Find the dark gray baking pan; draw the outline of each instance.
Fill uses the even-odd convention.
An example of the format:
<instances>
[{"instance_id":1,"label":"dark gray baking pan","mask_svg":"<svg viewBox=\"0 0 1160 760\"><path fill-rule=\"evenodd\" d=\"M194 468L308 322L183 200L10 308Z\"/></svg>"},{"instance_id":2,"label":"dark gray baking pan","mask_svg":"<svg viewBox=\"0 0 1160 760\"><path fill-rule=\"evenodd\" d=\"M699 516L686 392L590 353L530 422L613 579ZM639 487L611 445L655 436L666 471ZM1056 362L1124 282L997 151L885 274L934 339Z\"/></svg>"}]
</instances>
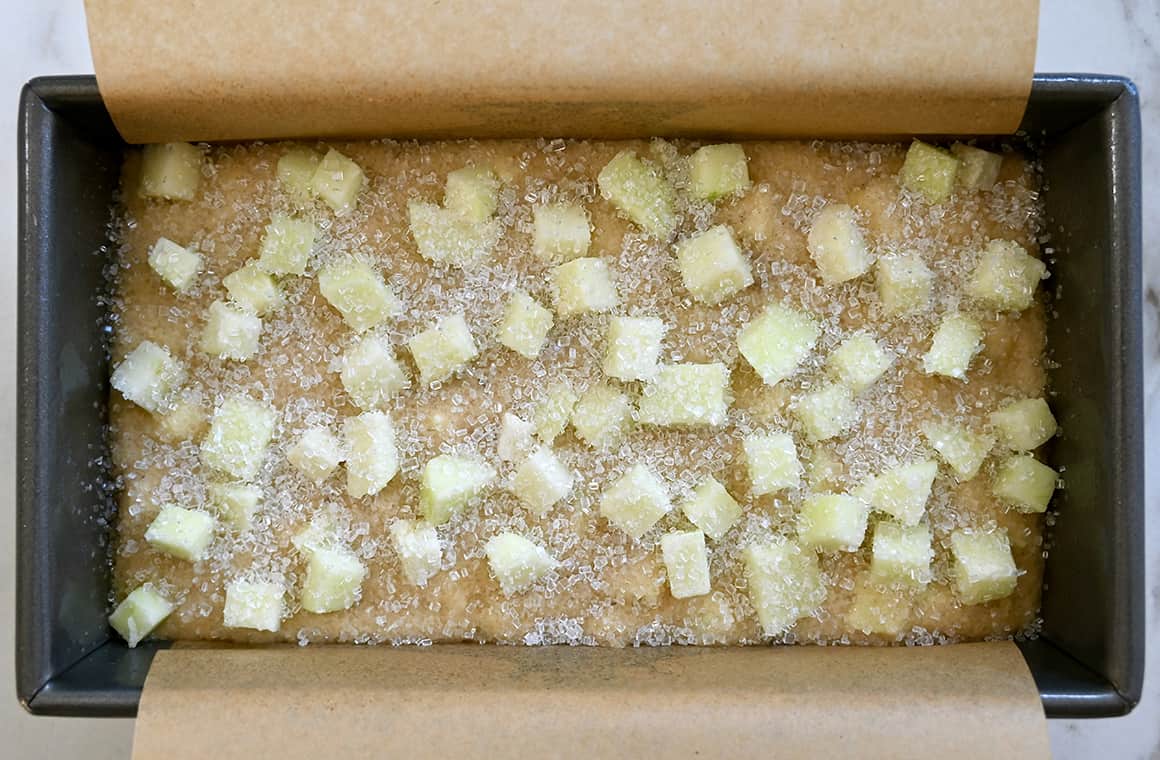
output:
<instances>
[{"instance_id":1,"label":"dark gray baking pan","mask_svg":"<svg viewBox=\"0 0 1160 760\"><path fill-rule=\"evenodd\" d=\"M1143 450L1141 343L1140 134L1137 93L1131 82L1114 76L1036 76L1023 126L1046 171L1045 203L1056 253L1052 281L1063 295L1048 334L1059 368L1052 372L1053 405L1064 431L1054 447L1055 462L1066 463L1067 489L1057 494L1058 519L1047 564L1042 636L1020 644L1050 717L1109 716L1128 713L1140 698L1144 663ZM21 93L19 128L19 271L16 674L18 698L31 713L85 716L134 716L146 673L159 643L149 642L131 651L107 626L110 495L92 485L100 480L108 373L103 337L102 272L108 257L107 227L124 144L113 127L92 77L54 77L32 80Z\"/></svg>"}]
</instances>

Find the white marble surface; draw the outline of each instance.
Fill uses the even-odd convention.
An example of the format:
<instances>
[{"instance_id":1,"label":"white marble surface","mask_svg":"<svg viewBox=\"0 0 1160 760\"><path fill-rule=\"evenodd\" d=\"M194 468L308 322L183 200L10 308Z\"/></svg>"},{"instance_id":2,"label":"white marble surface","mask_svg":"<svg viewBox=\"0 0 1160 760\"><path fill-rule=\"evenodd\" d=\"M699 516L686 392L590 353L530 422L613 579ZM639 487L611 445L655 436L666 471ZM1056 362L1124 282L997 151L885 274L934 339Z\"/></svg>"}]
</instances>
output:
<instances>
[{"instance_id":1,"label":"white marble surface","mask_svg":"<svg viewBox=\"0 0 1160 760\"><path fill-rule=\"evenodd\" d=\"M1138 83L1144 102L1145 336L1148 470L1160 473L1160 277L1160 204L1155 193L1160 189L1160 147L1154 138L1160 128L1160 97L1152 97L1160 85L1160 4L1153 0L1042 0L1037 71L1082 71L1128 75ZM0 92L6 93L0 112L0 243L6 293L0 295L0 355L15 358L15 275L16 99L21 84L36 75L92 72L81 0L0 0L10 33L0 51ZM13 528L14 438L0 436L0 464L7 487L0 489L0 556L7 558L0 574L0 695L0 737L5 737L3 755L22 758L86 757L92 760L129 756L132 721L31 718L23 713L12 696ZM1160 514L1154 509L1160 492L1160 477L1148 483L1147 501L1153 517L1147 528L1149 650L1144 701L1126 718L1091 721L1052 721L1050 728L1053 750L1059 758L1115 757L1160 759ZM0 382L0 430L14 430L15 400L14 373L10 366Z\"/></svg>"}]
</instances>

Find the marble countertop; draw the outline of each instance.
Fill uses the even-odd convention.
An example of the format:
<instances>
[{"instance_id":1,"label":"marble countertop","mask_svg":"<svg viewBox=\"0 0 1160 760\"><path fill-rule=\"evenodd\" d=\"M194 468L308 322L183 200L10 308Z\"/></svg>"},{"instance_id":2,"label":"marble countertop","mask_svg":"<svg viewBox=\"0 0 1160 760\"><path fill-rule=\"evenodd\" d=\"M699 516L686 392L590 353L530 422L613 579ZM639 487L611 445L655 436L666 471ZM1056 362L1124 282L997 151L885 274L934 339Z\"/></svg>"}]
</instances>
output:
<instances>
[{"instance_id":1,"label":"marble countertop","mask_svg":"<svg viewBox=\"0 0 1160 760\"><path fill-rule=\"evenodd\" d=\"M1144 148L1144 328L1147 471L1160 472L1160 203L1160 141L1153 139L1160 127L1160 52L1160 5L1154 0L1041 0L1037 72L1093 72L1130 76L1142 93ZM0 298L0 355L14 357L16 292L15 158L16 99L20 86L32 76L92 72L92 65L86 37L82 0L5 1L6 22L12 33L0 52L0 92L7 93L7 107L0 109L0 186L7 190L0 194L0 246L8 295ZM1050 730L1053 752L1059 758L1115 757L1160 760L1160 515L1154 508L1160 493L1160 478L1153 478L1147 486L1147 503L1152 514L1147 527L1148 653L1144 700L1129 717L1087 721L1051 721ZM11 756L31 759L85 756L91 760L128 757L131 745L132 721L33 718L23 713L12 695L13 567L10 558L0 572L0 684L6 685L7 699L0 699L0 732ZM0 556L13 558L15 440L11 435L0 438L0 460L8 487L0 498ZM0 429L15 430L15 373L9 371L0 382Z\"/></svg>"}]
</instances>

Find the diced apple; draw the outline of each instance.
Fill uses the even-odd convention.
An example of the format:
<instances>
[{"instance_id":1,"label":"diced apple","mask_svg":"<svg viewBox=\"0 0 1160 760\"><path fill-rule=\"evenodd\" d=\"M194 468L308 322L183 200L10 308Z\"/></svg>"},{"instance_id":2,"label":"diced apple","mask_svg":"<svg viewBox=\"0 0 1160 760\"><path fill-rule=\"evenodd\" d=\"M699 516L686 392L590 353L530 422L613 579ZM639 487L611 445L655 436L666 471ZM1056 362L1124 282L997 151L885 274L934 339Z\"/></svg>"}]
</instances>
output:
<instances>
[{"instance_id":1,"label":"diced apple","mask_svg":"<svg viewBox=\"0 0 1160 760\"><path fill-rule=\"evenodd\" d=\"M429 579L441 570L442 550L435 527L424 521L398 520L391 525L390 530L392 544L399 558L404 576L410 584L422 587L426 586Z\"/></svg>"},{"instance_id":2,"label":"diced apple","mask_svg":"<svg viewBox=\"0 0 1160 760\"><path fill-rule=\"evenodd\" d=\"M420 381L427 385L447 379L478 356L478 350L463 314L458 313L443 317L436 324L411 338L407 344L420 373Z\"/></svg>"},{"instance_id":3,"label":"diced apple","mask_svg":"<svg viewBox=\"0 0 1160 760\"><path fill-rule=\"evenodd\" d=\"M186 509L170 504L162 505L158 514L145 532L145 540L156 549L177 558L193 562L203 559L213 539L215 521L211 515L203 511Z\"/></svg>"},{"instance_id":4,"label":"diced apple","mask_svg":"<svg viewBox=\"0 0 1160 760\"><path fill-rule=\"evenodd\" d=\"M108 618L110 624L126 641L129 647L133 648L159 625L175 609L175 605L149 585L142 585L127 595Z\"/></svg>"},{"instance_id":5,"label":"diced apple","mask_svg":"<svg viewBox=\"0 0 1160 760\"><path fill-rule=\"evenodd\" d=\"M1023 512L1034 513L1042 513L1046 511L1057 485L1059 476L1057 472L1029 455L1018 454L1010 457L998 466L993 486L993 492L1003 503L1008 504Z\"/></svg>"},{"instance_id":6,"label":"diced apple","mask_svg":"<svg viewBox=\"0 0 1160 760\"><path fill-rule=\"evenodd\" d=\"M954 472L961 482L974 478L996 441L993 436L977 434L963 426L949 423L925 422L921 427L923 434L934 449Z\"/></svg>"},{"instance_id":7,"label":"diced apple","mask_svg":"<svg viewBox=\"0 0 1160 760\"><path fill-rule=\"evenodd\" d=\"M816 216L807 237L807 247L817 266L825 284L830 285L840 283L860 276L869 270L874 261L858 223L853 209L845 204L828 203Z\"/></svg>"},{"instance_id":8,"label":"diced apple","mask_svg":"<svg viewBox=\"0 0 1160 760\"><path fill-rule=\"evenodd\" d=\"M495 220L472 221L455 211L430 203L413 200L408 204L409 226L420 255L433 263L467 269L474 268L490 256L499 236L499 228Z\"/></svg>"},{"instance_id":9,"label":"diced apple","mask_svg":"<svg viewBox=\"0 0 1160 760\"><path fill-rule=\"evenodd\" d=\"M202 433L208 421L206 409L199 398L188 394L180 397L174 402L168 410L158 417L158 432L160 437L167 442L176 444L194 439Z\"/></svg>"},{"instance_id":10,"label":"diced apple","mask_svg":"<svg viewBox=\"0 0 1160 760\"><path fill-rule=\"evenodd\" d=\"M749 476L751 495L758 496L777 492L786 489L797 488L800 484L802 469L792 436L785 433L754 433L744 437L743 444Z\"/></svg>"},{"instance_id":11,"label":"diced apple","mask_svg":"<svg viewBox=\"0 0 1160 760\"><path fill-rule=\"evenodd\" d=\"M232 396L226 398L214 412L209 432L201 445L201 457L204 464L212 469L228 474L239 480L253 480L263 464L276 421L276 414L269 405L243 396Z\"/></svg>"},{"instance_id":12,"label":"diced apple","mask_svg":"<svg viewBox=\"0 0 1160 760\"><path fill-rule=\"evenodd\" d=\"M498 454L502 461L514 462L523 459L535 448L534 434L535 428L534 423L528 422L513 414L505 412L502 418L497 444Z\"/></svg>"},{"instance_id":13,"label":"diced apple","mask_svg":"<svg viewBox=\"0 0 1160 760\"><path fill-rule=\"evenodd\" d=\"M917 253L879 258L876 269L876 281L879 297L886 314L892 316L902 316L924 310L930 304L934 278L932 271Z\"/></svg>"},{"instance_id":14,"label":"diced apple","mask_svg":"<svg viewBox=\"0 0 1160 760\"><path fill-rule=\"evenodd\" d=\"M389 341L376 335L366 335L347 349L342 358L340 377L343 386L357 407L363 410L381 409L407 385L407 377L402 367L396 359Z\"/></svg>"},{"instance_id":15,"label":"diced apple","mask_svg":"<svg viewBox=\"0 0 1160 760\"><path fill-rule=\"evenodd\" d=\"M520 501L524 505L535 514L542 515L563 498L572 490L574 475L549 447L541 446L531 453L525 461L517 468L512 480L512 490Z\"/></svg>"},{"instance_id":16,"label":"diced apple","mask_svg":"<svg viewBox=\"0 0 1160 760\"><path fill-rule=\"evenodd\" d=\"M202 268L203 262L201 255L162 236L149 251L148 262L152 269L171 287L178 292L186 292L191 288Z\"/></svg>"},{"instance_id":17,"label":"diced apple","mask_svg":"<svg viewBox=\"0 0 1160 760\"><path fill-rule=\"evenodd\" d=\"M933 460L922 460L893 467L868 480L859 491L859 495L876 510L891 515L904 525L913 526L921 520L938 471L938 464Z\"/></svg>"},{"instance_id":18,"label":"diced apple","mask_svg":"<svg viewBox=\"0 0 1160 760\"><path fill-rule=\"evenodd\" d=\"M899 176L903 187L924 197L927 202L933 204L941 203L949 198L953 190L959 168L959 161L951 153L914 139L909 149Z\"/></svg>"},{"instance_id":19,"label":"diced apple","mask_svg":"<svg viewBox=\"0 0 1160 760\"><path fill-rule=\"evenodd\" d=\"M675 248L683 283L695 300L711 305L715 305L751 285L754 281L748 260L738 246L729 228L723 225L717 225L702 233L696 234L679 242Z\"/></svg>"},{"instance_id":20,"label":"diced apple","mask_svg":"<svg viewBox=\"0 0 1160 760\"><path fill-rule=\"evenodd\" d=\"M330 149L317 166L310 180L311 192L327 203L339 217L354 209L357 203L357 197L364 184L365 177L360 167L353 161L336 150Z\"/></svg>"},{"instance_id":21,"label":"diced apple","mask_svg":"<svg viewBox=\"0 0 1160 760\"><path fill-rule=\"evenodd\" d=\"M811 494L804 501L798 518L798 532L800 543L826 552L839 551L858 551L866 532L869 509L861 499L849 494Z\"/></svg>"},{"instance_id":22,"label":"diced apple","mask_svg":"<svg viewBox=\"0 0 1160 760\"><path fill-rule=\"evenodd\" d=\"M620 439L623 434L632 412L631 404L627 395L615 388L605 385L595 385L589 389L580 397L572 411L571 422L578 437L589 445L598 448L606 446Z\"/></svg>"},{"instance_id":23,"label":"diced apple","mask_svg":"<svg viewBox=\"0 0 1160 760\"><path fill-rule=\"evenodd\" d=\"M866 333L856 333L842 342L827 359L827 367L835 378L856 393L862 392L871 386L892 364L893 359L872 336Z\"/></svg>"},{"instance_id":24,"label":"diced apple","mask_svg":"<svg viewBox=\"0 0 1160 760\"><path fill-rule=\"evenodd\" d=\"M278 179L282 186L292 198L300 203L308 201L312 193L311 186L311 180L322 158L317 152L305 148L295 147L288 150L277 162L276 172Z\"/></svg>"},{"instance_id":25,"label":"diced apple","mask_svg":"<svg viewBox=\"0 0 1160 760\"><path fill-rule=\"evenodd\" d=\"M932 338L931 347L923 358L923 370L928 374L937 374L964 380L971 361L976 354L981 350L984 334L980 325L972 319L957 313L951 313L944 316Z\"/></svg>"},{"instance_id":26,"label":"diced apple","mask_svg":"<svg viewBox=\"0 0 1160 760\"><path fill-rule=\"evenodd\" d=\"M694 490L690 498L681 503L681 508L688 519L710 538L714 540L721 539L742 514L741 508L721 483L711 476L706 476Z\"/></svg>"},{"instance_id":27,"label":"diced apple","mask_svg":"<svg viewBox=\"0 0 1160 760\"><path fill-rule=\"evenodd\" d=\"M200 347L203 352L217 358L245 361L252 357L259 347L263 324L260 317L232 304L219 300L210 304L204 329L202 333Z\"/></svg>"},{"instance_id":28,"label":"diced apple","mask_svg":"<svg viewBox=\"0 0 1160 760\"><path fill-rule=\"evenodd\" d=\"M966 605L981 604L1009 596L1015 589L1019 573L1015 564L1006 532L1001 530L984 533L968 532L964 530L955 530L950 537L950 544L953 560L953 574L960 599Z\"/></svg>"},{"instance_id":29,"label":"diced apple","mask_svg":"<svg viewBox=\"0 0 1160 760\"><path fill-rule=\"evenodd\" d=\"M230 581L226 588L226 595L223 613L223 625L228 628L243 628L274 632L279 631L285 611L284 603L285 589L281 583L262 581L239 580Z\"/></svg>"},{"instance_id":30,"label":"diced apple","mask_svg":"<svg viewBox=\"0 0 1160 760\"><path fill-rule=\"evenodd\" d=\"M985 247L966 286L966 294L985 306L1001 311L1022 311L1032 305L1035 292L1041 280L1047 278L1047 267L1043 262L1030 255L1022 246L1010 240L990 240Z\"/></svg>"},{"instance_id":31,"label":"diced apple","mask_svg":"<svg viewBox=\"0 0 1160 760\"><path fill-rule=\"evenodd\" d=\"M960 143L954 143L951 147L951 152L960 162L957 175L958 185L970 191L989 189L993 187L998 179L1003 161L1003 155Z\"/></svg>"},{"instance_id":32,"label":"diced apple","mask_svg":"<svg viewBox=\"0 0 1160 760\"><path fill-rule=\"evenodd\" d=\"M663 365L652 380L647 383L638 402L638 418L643 423L664 426L694 426L701 425L716 426L724 424L730 403L730 374L727 366L720 362L704 364L690 363Z\"/></svg>"},{"instance_id":33,"label":"diced apple","mask_svg":"<svg viewBox=\"0 0 1160 760\"><path fill-rule=\"evenodd\" d=\"M532 412L532 421L536 434L543 443L551 444L567 427L578 399L570 384L565 381L558 381L550 384L545 391L544 395Z\"/></svg>"},{"instance_id":34,"label":"diced apple","mask_svg":"<svg viewBox=\"0 0 1160 760\"><path fill-rule=\"evenodd\" d=\"M188 143L179 142L147 145L143 148L139 192L141 197L157 197L172 200L190 201L194 199L202 179L203 154L200 148Z\"/></svg>"},{"instance_id":35,"label":"diced apple","mask_svg":"<svg viewBox=\"0 0 1160 760\"><path fill-rule=\"evenodd\" d=\"M737 342L741 354L768 385L774 385L791 375L812 350L820 335L820 328L816 320L808 315L775 303L767 306L762 313L739 332Z\"/></svg>"},{"instance_id":36,"label":"diced apple","mask_svg":"<svg viewBox=\"0 0 1160 760\"><path fill-rule=\"evenodd\" d=\"M329 477L343 460L341 445L337 437L324 427L314 427L306 430L295 443L286 452L287 460L304 475L315 483L321 483Z\"/></svg>"},{"instance_id":37,"label":"diced apple","mask_svg":"<svg viewBox=\"0 0 1160 760\"><path fill-rule=\"evenodd\" d=\"M588 312L606 312L616 307L618 299L617 292L608 265L604 260L592 257L585 257L575 259L554 268L551 273L551 285L557 313L563 318Z\"/></svg>"},{"instance_id":38,"label":"diced apple","mask_svg":"<svg viewBox=\"0 0 1160 760\"><path fill-rule=\"evenodd\" d=\"M153 413L163 413L170 407L175 395L185 382L186 372L182 364L172 357L167 348L146 340L138 344L115 369L110 380L112 387L119 391L127 400Z\"/></svg>"},{"instance_id":39,"label":"diced apple","mask_svg":"<svg viewBox=\"0 0 1160 760\"><path fill-rule=\"evenodd\" d=\"M681 599L705 595L711 591L711 582L707 550L703 533L699 530L684 532L671 532L661 537L662 556L666 569L671 593L674 598Z\"/></svg>"},{"instance_id":40,"label":"diced apple","mask_svg":"<svg viewBox=\"0 0 1160 760\"><path fill-rule=\"evenodd\" d=\"M662 343L668 327L661 319L653 317L611 317L606 338L606 346L602 367L605 374L611 377L626 381L649 379L655 376L662 347Z\"/></svg>"},{"instance_id":41,"label":"diced apple","mask_svg":"<svg viewBox=\"0 0 1160 760\"><path fill-rule=\"evenodd\" d=\"M552 312L540 304L523 290L515 290L505 306L504 314L498 330L498 342L526 358L533 359L540 354L554 321Z\"/></svg>"},{"instance_id":42,"label":"diced apple","mask_svg":"<svg viewBox=\"0 0 1160 760\"><path fill-rule=\"evenodd\" d=\"M600 502L600 514L614 526L622 530L634 539L639 539L671 510L671 505L664 484L656 474L646 466L638 463L629 467L622 475L603 491Z\"/></svg>"},{"instance_id":43,"label":"diced apple","mask_svg":"<svg viewBox=\"0 0 1160 760\"><path fill-rule=\"evenodd\" d=\"M398 472L399 462L394 429L391 419L385 412L369 411L343 421L343 435L345 444L347 479L347 492L351 497L358 498L375 495L385 487Z\"/></svg>"},{"instance_id":44,"label":"diced apple","mask_svg":"<svg viewBox=\"0 0 1160 760\"><path fill-rule=\"evenodd\" d=\"M239 306L260 316L280 306L282 302L282 295L278 285L272 276L254 264L247 264L222 279L231 299Z\"/></svg>"},{"instance_id":45,"label":"diced apple","mask_svg":"<svg viewBox=\"0 0 1160 760\"><path fill-rule=\"evenodd\" d=\"M536 206L533 210L533 253L541 259L549 261L566 261L585 256L588 251L591 241L590 223L587 214L582 206L564 203Z\"/></svg>"},{"instance_id":46,"label":"diced apple","mask_svg":"<svg viewBox=\"0 0 1160 760\"><path fill-rule=\"evenodd\" d=\"M310 553L300 598L302 608L309 612L322 614L348 609L358 600L367 569L360 559L350 550L342 548L319 548Z\"/></svg>"},{"instance_id":47,"label":"diced apple","mask_svg":"<svg viewBox=\"0 0 1160 760\"><path fill-rule=\"evenodd\" d=\"M838 437L853 427L859 421L860 413L848 387L832 382L800 397L792 407L793 413L803 427L810 441L815 442Z\"/></svg>"},{"instance_id":48,"label":"diced apple","mask_svg":"<svg viewBox=\"0 0 1160 760\"><path fill-rule=\"evenodd\" d=\"M424 469L421 480L420 507L427 520L434 525L440 525L449 521L453 515L457 514L488 487L496 477L496 472L491 466L477 459L449 454L442 454L428 461Z\"/></svg>"},{"instance_id":49,"label":"diced apple","mask_svg":"<svg viewBox=\"0 0 1160 760\"><path fill-rule=\"evenodd\" d=\"M991 423L999 433L1004 444L1013 449L1023 451L1033 450L1050 440L1057 433L1058 425L1046 401L1042 398L1020 400L1009 403L989 416Z\"/></svg>"},{"instance_id":50,"label":"diced apple","mask_svg":"<svg viewBox=\"0 0 1160 760\"><path fill-rule=\"evenodd\" d=\"M241 531L250 527L261 502L262 494L261 489L254 484L225 482L207 484L207 496L209 502L221 520L235 530Z\"/></svg>"},{"instance_id":51,"label":"diced apple","mask_svg":"<svg viewBox=\"0 0 1160 760\"><path fill-rule=\"evenodd\" d=\"M541 546L518 534L510 532L504 532L489 539L485 545L485 551L492 572L496 577L505 596L510 596L527 590L559 566L559 562Z\"/></svg>"},{"instance_id":52,"label":"diced apple","mask_svg":"<svg viewBox=\"0 0 1160 760\"><path fill-rule=\"evenodd\" d=\"M739 144L716 144L701 147L692 154L689 160L690 192L694 197L711 201L743 191L749 188L751 184L744 147Z\"/></svg>"},{"instance_id":53,"label":"diced apple","mask_svg":"<svg viewBox=\"0 0 1160 760\"><path fill-rule=\"evenodd\" d=\"M444 207L457 213L464 218L472 222L482 222L494 214L498 205L499 180L489 167L469 166L451 172L447 175L445 187Z\"/></svg>"},{"instance_id":54,"label":"diced apple","mask_svg":"<svg viewBox=\"0 0 1160 760\"><path fill-rule=\"evenodd\" d=\"M319 231L312 220L293 217L284 213L275 213L266 228L260 246L257 265L261 270L276 276L305 274Z\"/></svg>"},{"instance_id":55,"label":"diced apple","mask_svg":"<svg viewBox=\"0 0 1160 760\"><path fill-rule=\"evenodd\" d=\"M824 603L827 592L816 554L778 536L772 536L768 540L748 545L743 552L748 592L765 636L776 636L782 634L802 618L812 614Z\"/></svg>"},{"instance_id":56,"label":"diced apple","mask_svg":"<svg viewBox=\"0 0 1160 760\"><path fill-rule=\"evenodd\" d=\"M893 586L924 586L932 580L931 563L934 555L930 528L924 522L909 527L890 521L879 521L875 527L873 539L870 578L877 583Z\"/></svg>"},{"instance_id":57,"label":"diced apple","mask_svg":"<svg viewBox=\"0 0 1160 760\"><path fill-rule=\"evenodd\" d=\"M602 196L652 237L667 238L676 227L677 217L674 207L676 199L675 189L656 167L639 159L633 150L625 150L617 154L600 172L597 180Z\"/></svg>"},{"instance_id":58,"label":"diced apple","mask_svg":"<svg viewBox=\"0 0 1160 760\"><path fill-rule=\"evenodd\" d=\"M345 322L354 330L360 333L383 323L401 312L402 304L375 268L359 259L350 256L329 264L320 271L318 278L319 290L327 300L342 316Z\"/></svg>"}]
</instances>

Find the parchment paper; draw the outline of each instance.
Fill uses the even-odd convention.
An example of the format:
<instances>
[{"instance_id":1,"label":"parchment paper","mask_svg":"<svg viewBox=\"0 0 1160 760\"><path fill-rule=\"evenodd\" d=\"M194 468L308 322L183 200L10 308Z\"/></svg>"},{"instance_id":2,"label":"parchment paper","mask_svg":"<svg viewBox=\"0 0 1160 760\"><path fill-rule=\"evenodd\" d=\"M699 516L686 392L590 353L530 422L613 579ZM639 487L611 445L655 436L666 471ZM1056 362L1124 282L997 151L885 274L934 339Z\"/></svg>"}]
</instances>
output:
<instances>
[{"instance_id":1,"label":"parchment paper","mask_svg":"<svg viewBox=\"0 0 1160 760\"><path fill-rule=\"evenodd\" d=\"M90 40L100 89L122 135L131 142L327 136L571 136L710 135L744 137L1011 133L1020 122L1034 71L1037 0L859 0L550 2L434 0L200 0L191 3L150 0L87 0Z\"/></svg>"}]
</instances>

